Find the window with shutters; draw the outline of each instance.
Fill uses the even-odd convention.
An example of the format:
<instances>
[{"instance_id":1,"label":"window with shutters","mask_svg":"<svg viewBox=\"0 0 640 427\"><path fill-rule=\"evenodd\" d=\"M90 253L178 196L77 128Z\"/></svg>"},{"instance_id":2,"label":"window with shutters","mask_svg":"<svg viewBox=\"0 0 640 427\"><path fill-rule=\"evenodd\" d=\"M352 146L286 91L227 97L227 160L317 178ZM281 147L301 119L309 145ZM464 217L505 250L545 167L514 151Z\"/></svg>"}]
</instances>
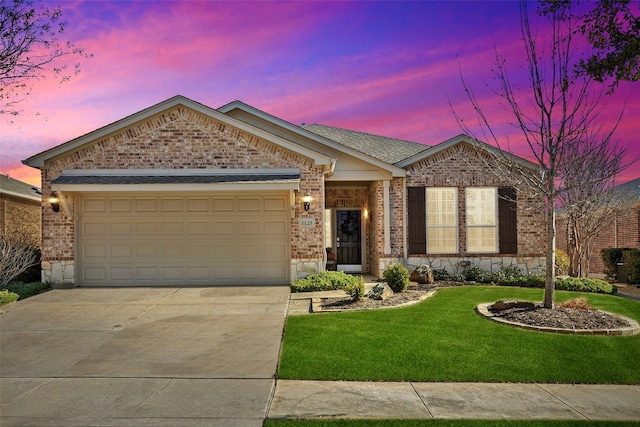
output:
<instances>
[{"instance_id":1,"label":"window with shutters","mask_svg":"<svg viewBox=\"0 0 640 427\"><path fill-rule=\"evenodd\" d=\"M453 187L430 188L420 187L408 187L408 253L412 255L431 254L451 254L460 253L458 209L464 209L466 216L464 226L466 231L466 253L484 253L517 254L518 241L517 216L517 195L514 187L465 187L465 207L459 208L457 199L458 189Z\"/></svg>"},{"instance_id":2,"label":"window with shutters","mask_svg":"<svg viewBox=\"0 0 640 427\"><path fill-rule=\"evenodd\" d=\"M426 195L427 253L458 253L458 217L457 188L453 187L443 187L441 188L426 188Z\"/></svg>"}]
</instances>

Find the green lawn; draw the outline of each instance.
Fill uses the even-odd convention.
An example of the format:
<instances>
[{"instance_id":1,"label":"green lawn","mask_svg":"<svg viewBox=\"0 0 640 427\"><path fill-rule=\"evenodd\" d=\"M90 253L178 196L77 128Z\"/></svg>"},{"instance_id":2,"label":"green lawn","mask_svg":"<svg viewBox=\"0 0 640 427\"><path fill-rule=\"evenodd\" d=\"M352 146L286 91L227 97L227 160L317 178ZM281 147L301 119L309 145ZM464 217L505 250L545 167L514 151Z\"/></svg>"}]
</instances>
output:
<instances>
[{"instance_id":1,"label":"green lawn","mask_svg":"<svg viewBox=\"0 0 640 427\"><path fill-rule=\"evenodd\" d=\"M523 330L492 322L477 315L473 309L478 303L495 301L499 299L523 299L542 301L543 290L505 287L471 286L439 290L435 296L417 305L394 309L294 316L287 317L279 374L284 379L402 381L538 382L545 383L599 383L640 384L640 370L636 367L640 356L640 334L632 337L566 335ZM583 296L598 308L640 320L640 302L615 296L557 291L556 302Z\"/></svg>"},{"instance_id":2,"label":"green lawn","mask_svg":"<svg viewBox=\"0 0 640 427\"><path fill-rule=\"evenodd\" d=\"M640 422L585 421L561 420L528 420L524 421L514 420L445 420L439 419L417 420L334 420L266 420L263 425L266 427L362 427L366 426L387 427L636 427L640 425Z\"/></svg>"}]
</instances>

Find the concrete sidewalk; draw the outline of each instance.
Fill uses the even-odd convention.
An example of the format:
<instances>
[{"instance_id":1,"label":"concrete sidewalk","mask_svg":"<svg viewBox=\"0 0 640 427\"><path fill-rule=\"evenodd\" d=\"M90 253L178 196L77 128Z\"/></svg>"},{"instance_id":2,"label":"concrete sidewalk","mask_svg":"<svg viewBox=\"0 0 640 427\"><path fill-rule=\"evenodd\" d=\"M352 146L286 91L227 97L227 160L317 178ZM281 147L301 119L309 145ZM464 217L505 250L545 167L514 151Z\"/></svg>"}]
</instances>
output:
<instances>
[{"instance_id":1,"label":"concrete sidewalk","mask_svg":"<svg viewBox=\"0 0 640 427\"><path fill-rule=\"evenodd\" d=\"M278 380L268 416L273 419L306 418L404 419L426 419L431 418L454 419L524 419L625 420L640 421L640 385L578 385L554 384L455 383L316 381Z\"/></svg>"}]
</instances>

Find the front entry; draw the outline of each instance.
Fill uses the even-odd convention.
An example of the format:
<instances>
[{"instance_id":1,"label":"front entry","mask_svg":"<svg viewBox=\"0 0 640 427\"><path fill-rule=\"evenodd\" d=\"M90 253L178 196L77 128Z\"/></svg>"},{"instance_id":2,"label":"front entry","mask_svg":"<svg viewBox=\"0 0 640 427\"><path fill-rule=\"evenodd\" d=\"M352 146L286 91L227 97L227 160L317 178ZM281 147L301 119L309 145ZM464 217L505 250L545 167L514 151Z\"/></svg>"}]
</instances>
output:
<instances>
[{"instance_id":1,"label":"front entry","mask_svg":"<svg viewBox=\"0 0 640 427\"><path fill-rule=\"evenodd\" d=\"M337 269L341 271L357 273L362 273L362 242L361 211L357 210L336 210L336 222L337 228L336 233L337 263Z\"/></svg>"}]
</instances>

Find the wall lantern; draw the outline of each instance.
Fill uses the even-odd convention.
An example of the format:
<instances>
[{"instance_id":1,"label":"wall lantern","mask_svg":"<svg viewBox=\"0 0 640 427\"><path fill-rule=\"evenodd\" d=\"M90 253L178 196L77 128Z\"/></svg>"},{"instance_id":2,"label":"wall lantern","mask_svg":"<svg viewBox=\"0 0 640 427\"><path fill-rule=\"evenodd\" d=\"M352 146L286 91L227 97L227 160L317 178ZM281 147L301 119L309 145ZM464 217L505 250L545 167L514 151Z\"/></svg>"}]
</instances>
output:
<instances>
[{"instance_id":1,"label":"wall lantern","mask_svg":"<svg viewBox=\"0 0 640 427\"><path fill-rule=\"evenodd\" d=\"M309 211L310 207L311 197L310 193L307 191L304 196L303 199L304 210L307 211Z\"/></svg>"},{"instance_id":2,"label":"wall lantern","mask_svg":"<svg viewBox=\"0 0 640 427\"><path fill-rule=\"evenodd\" d=\"M54 212L59 212L60 208L60 200L56 192L52 192L48 200L49 204L50 202L51 207Z\"/></svg>"}]
</instances>

